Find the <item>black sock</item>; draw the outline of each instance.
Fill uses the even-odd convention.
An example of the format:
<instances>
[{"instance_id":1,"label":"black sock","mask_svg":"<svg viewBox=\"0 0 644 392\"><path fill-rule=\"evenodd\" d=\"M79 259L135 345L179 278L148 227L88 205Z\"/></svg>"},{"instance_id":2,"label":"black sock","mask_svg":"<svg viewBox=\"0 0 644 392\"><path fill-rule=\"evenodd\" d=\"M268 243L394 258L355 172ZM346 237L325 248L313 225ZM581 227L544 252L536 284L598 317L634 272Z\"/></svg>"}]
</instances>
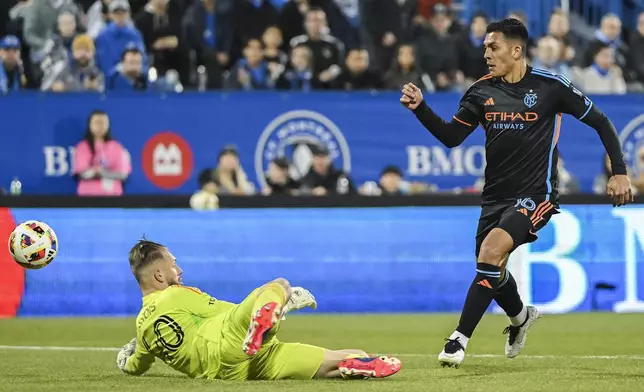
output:
<instances>
[{"instance_id":1,"label":"black sock","mask_svg":"<svg viewBox=\"0 0 644 392\"><path fill-rule=\"evenodd\" d=\"M458 326L456 330L470 339L476 327L494 298L495 293L500 281L500 267L484 263L477 263L477 274L472 283L469 289Z\"/></svg>"},{"instance_id":2,"label":"black sock","mask_svg":"<svg viewBox=\"0 0 644 392\"><path fill-rule=\"evenodd\" d=\"M500 284L495 294L494 299L497 303L505 312L508 317L516 317L523 309L524 305L518 292L517 283L509 270L505 270L505 275L502 279Z\"/></svg>"}]
</instances>

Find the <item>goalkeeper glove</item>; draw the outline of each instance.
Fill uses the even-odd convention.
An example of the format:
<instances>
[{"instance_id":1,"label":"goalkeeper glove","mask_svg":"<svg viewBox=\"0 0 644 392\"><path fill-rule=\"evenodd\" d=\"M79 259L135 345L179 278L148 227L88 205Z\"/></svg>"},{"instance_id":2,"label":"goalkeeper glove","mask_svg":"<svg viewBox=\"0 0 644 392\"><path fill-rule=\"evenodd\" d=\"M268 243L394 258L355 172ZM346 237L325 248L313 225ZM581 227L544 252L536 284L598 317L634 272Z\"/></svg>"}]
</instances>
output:
<instances>
[{"instance_id":1,"label":"goalkeeper glove","mask_svg":"<svg viewBox=\"0 0 644 392\"><path fill-rule=\"evenodd\" d=\"M317 303L313 295L307 290L301 287L292 287L291 292L291 296L288 301L283 308L282 313L282 320L286 320L286 314L291 311L296 310L302 309L306 307L309 307L313 309L317 309Z\"/></svg>"},{"instance_id":2,"label":"goalkeeper glove","mask_svg":"<svg viewBox=\"0 0 644 392\"><path fill-rule=\"evenodd\" d=\"M128 358L133 355L136 349L136 338L133 338L131 341L122 347L117 355L116 363L119 368L124 372Z\"/></svg>"}]
</instances>

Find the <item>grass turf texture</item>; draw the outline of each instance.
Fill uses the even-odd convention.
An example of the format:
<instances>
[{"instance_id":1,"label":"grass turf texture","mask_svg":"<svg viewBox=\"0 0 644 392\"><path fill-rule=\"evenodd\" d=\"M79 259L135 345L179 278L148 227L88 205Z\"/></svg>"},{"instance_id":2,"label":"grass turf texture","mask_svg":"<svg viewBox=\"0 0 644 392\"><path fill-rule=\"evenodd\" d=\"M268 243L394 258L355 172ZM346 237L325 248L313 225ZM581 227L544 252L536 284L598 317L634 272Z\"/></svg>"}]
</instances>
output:
<instances>
[{"instance_id":1,"label":"grass turf texture","mask_svg":"<svg viewBox=\"0 0 644 392\"><path fill-rule=\"evenodd\" d=\"M505 337L501 332L508 322L504 316L486 315L469 346L465 361L460 369L441 368L435 359L446 338L458 320L458 315L292 315L281 327L280 334L282 341L300 341L329 348L359 348L376 353L397 353L403 361L403 370L389 379L361 381L326 380L259 382L231 382L188 379L158 361L147 375L140 377L125 376L115 365L116 350L48 350L17 348L16 346L106 347L117 348L128 342L135 335L133 319L120 318L70 319L0 319L0 346L15 346L11 348L0 348L0 390L14 392L79 391L154 391L191 392L221 390L226 391L350 391L354 392L401 391L510 391L514 392L545 391L644 391L644 314L623 315L598 313L592 314L546 315L532 329L522 354L512 361L503 357Z\"/></svg>"}]
</instances>

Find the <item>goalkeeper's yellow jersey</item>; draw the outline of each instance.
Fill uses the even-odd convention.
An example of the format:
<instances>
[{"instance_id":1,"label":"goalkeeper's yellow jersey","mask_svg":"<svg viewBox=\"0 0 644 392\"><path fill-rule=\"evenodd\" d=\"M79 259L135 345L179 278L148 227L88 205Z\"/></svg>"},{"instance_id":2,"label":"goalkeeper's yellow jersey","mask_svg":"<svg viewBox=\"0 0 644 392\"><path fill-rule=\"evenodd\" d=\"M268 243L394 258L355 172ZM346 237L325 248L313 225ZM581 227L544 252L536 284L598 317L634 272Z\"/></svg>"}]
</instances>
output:
<instances>
[{"instance_id":1,"label":"goalkeeper's yellow jersey","mask_svg":"<svg viewBox=\"0 0 644 392\"><path fill-rule=\"evenodd\" d=\"M195 288L184 286L172 286L164 290L156 292L143 297L143 307L136 319L137 337L136 352L127 361L125 372L134 375L141 375L150 368L157 357L174 369L191 377L199 378L214 377L219 367L219 346L222 336L222 327L226 312L233 308L235 304L218 300Z\"/></svg>"}]
</instances>

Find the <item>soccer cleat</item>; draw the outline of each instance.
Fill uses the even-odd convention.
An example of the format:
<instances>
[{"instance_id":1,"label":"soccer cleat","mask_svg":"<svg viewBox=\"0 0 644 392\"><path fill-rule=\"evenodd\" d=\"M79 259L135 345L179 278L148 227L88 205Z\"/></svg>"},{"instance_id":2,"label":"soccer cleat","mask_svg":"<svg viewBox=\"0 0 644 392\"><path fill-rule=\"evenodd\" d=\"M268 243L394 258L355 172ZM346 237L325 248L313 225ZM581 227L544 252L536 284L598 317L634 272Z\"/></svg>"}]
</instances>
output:
<instances>
[{"instance_id":1,"label":"soccer cleat","mask_svg":"<svg viewBox=\"0 0 644 392\"><path fill-rule=\"evenodd\" d=\"M454 339L446 339L447 343L445 344L444 348L438 357L438 361L442 367L450 367L459 368L465 356L465 351L463 347L458 338Z\"/></svg>"},{"instance_id":2,"label":"soccer cleat","mask_svg":"<svg viewBox=\"0 0 644 392\"><path fill-rule=\"evenodd\" d=\"M388 377L400 371L402 363L398 358L386 356L374 357L367 358L363 357L357 357L353 355L339 362L338 369L344 378L383 378Z\"/></svg>"},{"instance_id":3,"label":"soccer cleat","mask_svg":"<svg viewBox=\"0 0 644 392\"><path fill-rule=\"evenodd\" d=\"M505 349L506 358L512 358L516 357L524 346L527 338L527 330L540 318L540 314L534 306L527 306L527 317L523 324L519 326L509 326L504 329L503 334L508 334L508 338L506 342Z\"/></svg>"},{"instance_id":4,"label":"soccer cleat","mask_svg":"<svg viewBox=\"0 0 644 392\"><path fill-rule=\"evenodd\" d=\"M269 331L279 320L281 316L281 308L278 303L272 302L265 305L257 311L257 313L252 317L247 334L243 342L243 351L250 356L254 356L261 348L264 338L265 333Z\"/></svg>"}]
</instances>

